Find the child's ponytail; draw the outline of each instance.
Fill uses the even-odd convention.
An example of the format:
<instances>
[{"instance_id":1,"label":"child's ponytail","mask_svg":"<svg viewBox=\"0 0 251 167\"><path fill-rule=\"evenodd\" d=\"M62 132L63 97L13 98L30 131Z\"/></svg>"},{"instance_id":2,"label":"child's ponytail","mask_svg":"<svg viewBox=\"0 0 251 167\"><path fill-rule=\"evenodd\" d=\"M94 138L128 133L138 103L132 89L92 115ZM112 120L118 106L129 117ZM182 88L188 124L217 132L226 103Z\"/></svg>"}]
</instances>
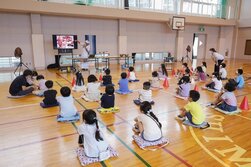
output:
<instances>
[{"instance_id":1,"label":"child's ponytail","mask_svg":"<svg viewBox=\"0 0 251 167\"><path fill-rule=\"evenodd\" d=\"M158 119L152 111L152 109L151 104L147 101L143 101L145 102L142 102L140 106L140 110L143 111L144 114L149 115L158 123L159 128L163 127L162 126L162 125L159 121Z\"/></svg>"},{"instance_id":2,"label":"child's ponytail","mask_svg":"<svg viewBox=\"0 0 251 167\"><path fill-rule=\"evenodd\" d=\"M152 111L151 109L149 112L149 113L152 118L155 119L156 123L157 121L158 123L159 128L162 128L162 124L160 123L158 119Z\"/></svg>"},{"instance_id":3,"label":"child's ponytail","mask_svg":"<svg viewBox=\"0 0 251 167\"><path fill-rule=\"evenodd\" d=\"M96 129L95 137L97 141L102 140L103 140L103 139L100 134L98 122L97 118L94 118L95 120L97 131Z\"/></svg>"},{"instance_id":4,"label":"child's ponytail","mask_svg":"<svg viewBox=\"0 0 251 167\"><path fill-rule=\"evenodd\" d=\"M95 137L97 141L102 140L103 140L103 139L100 134L99 125L98 127L98 122L95 111L94 111L90 109L86 109L83 113L83 120L85 120L85 123L91 125L96 124L96 127L97 129L95 133Z\"/></svg>"}]
</instances>

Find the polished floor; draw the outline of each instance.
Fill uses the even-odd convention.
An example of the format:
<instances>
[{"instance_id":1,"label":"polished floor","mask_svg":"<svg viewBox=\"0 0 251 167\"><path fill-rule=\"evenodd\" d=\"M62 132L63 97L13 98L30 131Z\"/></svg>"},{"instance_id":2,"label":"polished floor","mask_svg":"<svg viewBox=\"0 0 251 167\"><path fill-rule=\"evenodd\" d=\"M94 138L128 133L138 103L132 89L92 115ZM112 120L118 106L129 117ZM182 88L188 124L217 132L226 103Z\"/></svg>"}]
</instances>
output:
<instances>
[{"instance_id":1,"label":"polished floor","mask_svg":"<svg viewBox=\"0 0 251 167\"><path fill-rule=\"evenodd\" d=\"M222 114L210 108L204 107L207 103L215 99L216 93L200 89L203 83L192 82L192 89L195 84L199 87L199 91L201 95L199 102L203 107L203 109L206 114L206 120L211 124L210 128L202 130L185 126L180 122L174 119L177 114L179 114L179 109L184 106L187 102L183 100L175 98L173 95L177 86L177 79L171 76L168 88L153 91L153 98L155 102L153 110L160 120L163 126L163 135L169 139L170 143L165 147L155 151L143 150L138 147L132 140L133 131L132 133L133 120L139 113L139 108L133 103L133 99L138 97L137 92L127 95L116 95L116 105L120 107L120 112L113 114L108 114L102 115L97 112L101 127L110 145L118 151L119 157L110 159L100 163L96 163L88 166L113 166L118 167L163 166L177 167L187 166L206 167L233 166L241 166L246 167L251 166L251 115L250 111L244 111L239 114L230 116ZM42 109L39 105L42 98L31 95L20 99L11 99L7 98L9 85L14 76L10 73L4 71L0 76L0 167L12 167L65 166L77 167L81 165L76 157L75 150L78 146L77 142L78 136L74 125L79 125L81 121L74 124L68 123L58 123L56 120L59 108L55 107L46 109ZM140 82L129 85L132 90L137 90L142 88L142 83L151 78L151 72L159 67L160 63L136 63L135 70ZM55 70L38 71L47 78L54 81L54 88L59 91L62 86L71 86L71 81L74 74L70 73L65 73ZM228 60L227 65L228 77L234 77L236 69L240 67L244 69L246 80L251 75L251 62L242 60ZM96 102L86 102L80 98L81 93L73 92L76 107L81 114L84 109L92 109L96 110L100 105ZM239 105L245 96L251 101L251 85L248 84L251 80L247 80L244 89L235 91ZM114 84L118 82L121 72L120 65L113 65L111 67ZM212 73L213 65L212 60L208 60L208 73ZM85 82L88 74L88 73L83 71ZM180 68L182 64L178 63L174 68ZM104 87L100 89L104 92Z\"/></svg>"}]
</instances>

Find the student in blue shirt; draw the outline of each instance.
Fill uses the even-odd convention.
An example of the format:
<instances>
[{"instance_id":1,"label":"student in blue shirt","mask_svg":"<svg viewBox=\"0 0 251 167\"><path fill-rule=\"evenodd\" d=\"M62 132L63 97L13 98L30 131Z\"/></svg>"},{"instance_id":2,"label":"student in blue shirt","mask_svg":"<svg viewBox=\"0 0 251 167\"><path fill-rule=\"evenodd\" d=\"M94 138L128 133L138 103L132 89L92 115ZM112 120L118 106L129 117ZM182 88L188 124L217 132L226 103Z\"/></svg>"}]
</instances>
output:
<instances>
[{"instance_id":1,"label":"student in blue shirt","mask_svg":"<svg viewBox=\"0 0 251 167\"><path fill-rule=\"evenodd\" d=\"M238 69L236 73L237 73L237 76L235 80L237 84L237 88L240 89L244 87L245 82L242 73L243 75L243 70L242 69Z\"/></svg>"},{"instance_id":2,"label":"student in blue shirt","mask_svg":"<svg viewBox=\"0 0 251 167\"><path fill-rule=\"evenodd\" d=\"M127 74L124 72L122 72L121 75L121 80L120 78L118 85L119 83L119 89L115 91L117 92L115 93L123 94L127 94L132 92L133 91L129 90L128 84L129 82L127 78Z\"/></svg>"}]
</instances>

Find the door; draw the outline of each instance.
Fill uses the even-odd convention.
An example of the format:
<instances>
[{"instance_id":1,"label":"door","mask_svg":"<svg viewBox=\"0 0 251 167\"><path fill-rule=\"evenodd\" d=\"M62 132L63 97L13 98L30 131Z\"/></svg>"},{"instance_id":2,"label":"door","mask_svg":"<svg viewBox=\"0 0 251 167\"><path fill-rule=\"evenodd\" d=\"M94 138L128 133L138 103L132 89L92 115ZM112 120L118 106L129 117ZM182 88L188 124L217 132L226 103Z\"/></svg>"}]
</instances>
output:
<instances>
[{"instance_id":1,"label":"door","mask_svg":"<svg viewBox=\"0 0 251 167\"><path fill-rule=\"evenodd\" d=\"M205 60L206 56L206 34L201 34L195 33L193 39L193 59L196 59Z\"/></svg>"},{"instance_id":2,"label":"door","mask_svg":"<svg viewBox=\"0 0 251 167\"><path fill-rule=\"evenodd\" d=\"M206 34L204 34L194 33L193 41L192 56L193 61L192 66L194 69L197 65L197 61L198 59L201 60L205 61L206 55Z\"/></svg>"},{"instance_id":3,"label":"door","mask_svg":"<svg viewBox=\"0 0 251 167\"><path fill-rule=\"evenodd\" d=\"M206 57L206 34L198 34L198 53L197 51L198 55L197 55L198 57L196 58L204 61Z\"/></svg>"}]
</instances>

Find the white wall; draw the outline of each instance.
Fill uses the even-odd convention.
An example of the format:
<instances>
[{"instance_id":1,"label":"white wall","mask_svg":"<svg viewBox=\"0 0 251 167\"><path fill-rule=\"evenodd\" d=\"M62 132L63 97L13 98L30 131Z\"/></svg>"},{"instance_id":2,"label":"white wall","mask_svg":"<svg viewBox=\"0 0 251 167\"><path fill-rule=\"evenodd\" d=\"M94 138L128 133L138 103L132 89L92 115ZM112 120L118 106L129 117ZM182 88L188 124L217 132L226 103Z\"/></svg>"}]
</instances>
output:
<instances>
[{"instance_id":1,"label":"white wall","mask_svg":"<svg viewBox=\"0 0 251 167\"><path fill-rule=\"evenodd\" d=\"M127 40L127 53L140 52L171 52L171 54L175 56L176 42L176 31L171 30L166 23L151 22L127 21L122 25L127 27L119 29L119 20L111 20L72 17L56 16L41 15L41 34L43 35L44 43L45 64L47 65L55 62L54 54L57 54L57 50L53 50L52 37L53 34L74 34L78 35L78 40L83 41L84 39L84 35L96 35L97 41L97 52L102 51L109 51L113 55L118 55L119 40L119 30L125 30L120 35L126 36ZM30 15L22 14L10 14L0 13L0 34L2 38L0 42L0 56L12 56L15 48L19 46L23 49L24 55L24 62L33 63L31 35L31 19ZM201 33L207 34L207 50L212 47L218 49L219 36L220 28L217 26L204 26L206 31ZM184 47L182 51L184 56L186 53L184 48L188 45L192 46L193 36L194 33L199 33L198 29L200 25L186 25L185 31L183 33L183 45ZM224 27L224 36L226 42L225 47L231 49L232 41L232 27ZM81 54L81 47L77 50L74 50L74 54Z\"/></svg>"},{"instance_id":2,"label":"white wall","mask_svg":"<svg viewBox=\"0 0 251 167\"><path fill-rule=\"evenodd\" d=\"M183 44L184 46L183 53L184 57L186 54L186 50L187 45L193 46L193 37L194 33L199 33L208 35L207 36L206 53L205 57L207 58L211 58L210 57L208 50L211 48L215 48L217 51L218 47L219 29L219 27L211 26L204 26L205 30L204 32L199 32L199 25L188 25L185 27L185 31L183 33L184 40ZM199 57L203 57L205 56L201 56ZM191 56L191 52L190 55L188 56Z\"/></svg>"},{"instance_id":3,"label":"white wall","mask_svg":"<svg viewBox=\"0 0 251 167\"><path fill-rule=\"evenodd\" d=\"M238 59L251 59L251 55L244 55L245 49L245 44L247 39L251 40L251 28L240 28L238 34L237 44L236 57Z\"/></svg>"},{"instance_id":4,"label":"white wall","mask_svg":"<svg viewBox=\"0 0 251 167\"><path fill-rule=\"evenodd\" d=\"M242 0L241 3L241 8L240 15L239 26L242 27L251 27L251 9L250 11L251 4L251 0Z\"/></svg>"},{"instance_id":5,"label":"white wall","mask_svg":"<svg viewBox=\"0 0 251 167\"><path fill-rule=\"evenodd\" d=\"M47 65L54 62L54 55L57 54L57 50L53 50L52 37L53 34L71 34L78 35L78 40L84 41L84 35L96 35L97 48L97 52L101 51L109 51L113 55L117 55L118 49L118 21L114 20L87 19L83 18L62 17L58 16L42 16L42 32L44 35L44 42L46 61ZM83 51L80 46L78 50L74 50L74 54L79 54Z\"/></svg>"},{"instance_id":6,"label":"white wall","mask_svg":"<svg viewBox=\"0 0 251 167\"><path fill-rule=\"evenodd\" d=\"M139 52L171 52L172 56L173 55L175 50L175 42L176 32L171 30L170 29L165 23L144 22L128 21L127 22L127 45L128 53Z\"/></svg>"},{"instance_id":7,"label":"white wall","mask_svg":"<svg viewBox=\"0 0 251 167\"><path fill-rule=\"evenodd\" d=\"M0 13L0 34L1 38L0 43L0 56L14 56L14 51L16 47L20 47L22 49L23 53L23 62L32 68L33 61L32 52L31 32L30 17L28 14L18 14Z\"/></svg>"}]
</instances>

